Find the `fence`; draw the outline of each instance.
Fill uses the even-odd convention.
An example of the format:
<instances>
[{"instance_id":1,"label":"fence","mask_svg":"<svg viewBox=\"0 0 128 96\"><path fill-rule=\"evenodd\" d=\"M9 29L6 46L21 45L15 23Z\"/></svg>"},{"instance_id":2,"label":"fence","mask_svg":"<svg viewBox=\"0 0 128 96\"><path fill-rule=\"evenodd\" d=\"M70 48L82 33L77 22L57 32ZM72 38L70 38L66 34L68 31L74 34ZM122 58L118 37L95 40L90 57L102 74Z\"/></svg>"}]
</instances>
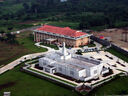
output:
<instances>
[{"instance_id":1,"label":"fence","mask_svg":"<svg viewBox=\"0 0 128 96\"><path fill-rule=\"evenodd\" d=\"M93 36L90 37L90 38L95 41L103 45L103 46L107 46L112 45L110 46L119 52L123 53L124 55L128 56L128 51L124 49L123 49L116 45L111 43L111 42L104 40L101 39L97 37Z\"/></svg>"}]
</instances>

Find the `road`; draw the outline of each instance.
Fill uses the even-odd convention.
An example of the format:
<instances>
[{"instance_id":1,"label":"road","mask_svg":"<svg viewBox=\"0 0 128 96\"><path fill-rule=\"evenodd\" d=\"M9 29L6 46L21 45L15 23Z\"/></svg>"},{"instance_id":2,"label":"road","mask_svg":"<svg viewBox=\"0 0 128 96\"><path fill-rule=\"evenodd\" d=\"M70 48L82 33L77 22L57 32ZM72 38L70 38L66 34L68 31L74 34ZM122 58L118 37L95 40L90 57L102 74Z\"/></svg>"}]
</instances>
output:
<instances>
[{"instance_id":1,"label":"road","mask_svg":"<svg viewBox=\"0 0 128 96\"><path fill-rule=\"evenodd\" d=\"M28 59L37 58L35 57L40 56L47 53L51 51L55 51L55 49L42 45L40 45L40 41L39 43L35 43L35 46L40 47L46 48L49 50L47 52L43 52L39 53L30 54L23 56L12 62L6 65L1 68L0 69L0 74L1 74L9 70L13 69L13 68L21 63L21 61L30 60Z\"/></svg>"},{"instance_id":2,"label":"road","mask_svg":"<svg viewBox=\"0 0 128 96\"><path fill-rule=\"evenodd\" d=\"M0 74L1 74L9 70L13 69L13 68L21 63L21 61L30 60L28 59L36 58L36 57L47 53L48 51L47 52L43 52L39 53L30 54L23 56L16 60L6 65L1 68L0 69Z\"/></svg>"}]
</instances>

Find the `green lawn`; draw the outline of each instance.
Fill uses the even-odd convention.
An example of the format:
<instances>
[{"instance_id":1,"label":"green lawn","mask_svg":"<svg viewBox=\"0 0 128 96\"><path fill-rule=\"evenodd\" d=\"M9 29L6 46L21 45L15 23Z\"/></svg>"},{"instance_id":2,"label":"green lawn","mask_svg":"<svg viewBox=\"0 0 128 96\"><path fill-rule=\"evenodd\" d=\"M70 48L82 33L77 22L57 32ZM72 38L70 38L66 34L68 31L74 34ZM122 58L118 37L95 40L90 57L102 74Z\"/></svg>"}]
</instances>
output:
<instances>
[{"instance_id":1,"label":"green lawn","mask_svg":"<svg viewBox=\"0 0 128 96\"><path fill-rule=\"evenodd\" d=\"M128 81L128 77L120 77L115 80L113 80L103 85L98 87L99 88L95 88L95 90L90 93L89 96L96 96L111 95L119 95L123 94L124 95L128 94L128 86L127 88Z\"/></svg>"},{"instance_id":2,"label":"green lawn","mask_svg":"<svg viewBox=\"0 0 128 96\"><path fill-rule=\"evenodd\" d=\"M0 76L0 96L2 96L2 93L5 91L11 91L11 95L14 96L78 96L77 93L71 91L71 90L64 88L52 83L42 79L40 79L31 75L20 71L20 66L18 66L12 70L9 71L5 73Z\"/></svg>"},{"instance_id":3,"label":"green lawn","mask_svg":"<svg viewBox=\"0 0 128 96\"><path fill-rule=\"evenodd\" d=\"M59 80L63 82L67 83L74 86L78 86L75 84L61 79L48 74L44 73L45 72L40 72L36 70L29 68L31 70L37 72L46 76L51 77L57 80Z\"/></svg>"},{"instance_id":4,"label":"green lawn","mask_svg":"<svg viewBox=\"0 0 128 96\"><path fill-rule=\"evenodd\" d=\"M35 43L33 39L33 36L32 38L28 36L27 37L23 35L25 34L22 34L22 38L19 38L17 39L19 43L20 44L25 47L25 48L29 50L33 53L40 52L44 52L48 50L45 48L38 47L34 45Z\"/></svg>"},{"instance_id":5,"label":"green lawn","mask_svg":"<svg viewBox=\"0 0 128 96\"><path fill-rule=\"evenodd\" d=\"M93 44L89 44L86 46L91 47L95 47L97 45Z\"/></svg>"},{"instance_id":6,"label":"green lawn","mask_svg":"<svg viewBox=\"0 0 128 96\"><path fill-rule=\"evenodd\" d=\"M19 44L10 44L6 42L0 42L0 65L4 65L9 63L17 59L17 58L21 58L20 57L28 54L41 52L45 52L48 50L45 48L38 47L34 45L35 42L33 41L33 37L28 36L33 33L31 32L33 31L25 31L27 32L23 32L19 34L18 33L16 40L17 40Z\"/></svg>"},{"instance_id":7,"label":"green lawn","mask_svg":"<svg viewBox=\"0 0 128 96\"><path fill-rule=\"evenodd\" d=\"M82 48L85 46L90 47L95 47L97 45L93 44L86 44L88 45L84 45L78 46Z\"/></svg>"},{"instance_id":8,"label":"green lawn","mask_svg":"<svg viewBox=\"0 0 128 96\"><path fill-rule=\"evenodd\" d=\"M127 62L128 62L128 57L121 53L112 48L109 48L107 51L116 56Z\"/></svg>"},{"instance_id":9,"label":"green lawn","mask_svg":"<svg viewBox=\"0 0 128 96\"><path fill-rule=\"evenodd\" d=\"M59 49L56 45L50 44L52 45L48 44L40 43L42 45L52 48L56 49L54 50L59 50Z\"/></svg>"}]
</instances>

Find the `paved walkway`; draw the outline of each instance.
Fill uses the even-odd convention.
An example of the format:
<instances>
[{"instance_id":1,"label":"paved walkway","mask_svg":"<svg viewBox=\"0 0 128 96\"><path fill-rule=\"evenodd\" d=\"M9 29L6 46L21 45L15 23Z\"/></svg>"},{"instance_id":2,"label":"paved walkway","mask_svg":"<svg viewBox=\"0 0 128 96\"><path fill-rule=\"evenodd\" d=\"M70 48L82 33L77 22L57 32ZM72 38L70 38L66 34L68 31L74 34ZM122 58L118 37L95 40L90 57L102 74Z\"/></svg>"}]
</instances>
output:
<instances>
[{"instance_id":1,"label":"paved walkway","mask_svg":"<svg viewBox=\"0 0 128 96\"><path fill-rule=\"evenodd\" d=\"M1 68L0 69L0 74L1 74L9 70L13 69L13 68L21 63L21 61L24 61L29 59L36 58L36 57L47 53L48 51L47 52L43 52L39 53L30 54L23 56L16 60L8 64Z\"/></svg>"},{"instance_id":2,"label":"paved walkway","mask_svg":"<svg viewBox=\"0 0 128 96\"><path fill-rule=\"evenodd\" d=\"M40 41L39 43L35 43L36 46L46 48L49 50L47 52L43 52L39 53L30 54L23 56L12 62L6 65L1 68L0 69L0 74L1 74L9 70L13 69L13 68L21 63L21 61L24 61L29 59L36 58L36 57L47 53L51 51L55 51L55 49L51 48L46 46L40 45Z\"/></svg>"},{"instance_id":3,"label":"paved walkway","mask_svg":"<svg viewBox=\"0 0 128 96\"><path fill-rule=\"evenodd\" d=\"M46 48L49 50L47 51L56 51L54 50L56 49L52 48L42 45L39 44L42 42L37 42L39 43L35 43L36 46Z\"/></svg>"}]
</instances>

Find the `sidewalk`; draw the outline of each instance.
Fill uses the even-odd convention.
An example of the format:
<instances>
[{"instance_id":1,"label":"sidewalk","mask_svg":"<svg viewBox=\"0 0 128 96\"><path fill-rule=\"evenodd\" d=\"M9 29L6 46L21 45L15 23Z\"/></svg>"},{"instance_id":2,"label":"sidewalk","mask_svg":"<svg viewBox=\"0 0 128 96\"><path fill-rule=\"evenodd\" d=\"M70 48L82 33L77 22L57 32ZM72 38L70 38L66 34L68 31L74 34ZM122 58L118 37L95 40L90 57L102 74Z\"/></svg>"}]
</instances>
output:
<instances>
[{"instance_id":1,"label":"sidewalk","mask_svg":"<svg viewBox=\"0 0 128 96\"><path fill-rule=\"evenodd\" d=\"M47 53L51 51L56 51L54 49L46 46L40 45L40 41L39 43L35 43L35 46L40 47L46 48L49 50L47 52L43 52L39 53L30 54L23 56L12 62L6 65L1 68L0 69L0 74L1 74L7 71L12 69L16 66L20 64L22 60L23 61L28 60L36 57Z\"/></svg>"},{"instance_id":2,"label":"sidewalk","mask_svg":"<svg viewBox=\"0 0 128 96\"><path fill-rule=\"evenodd\" d=\"M0 69L0 74L1 74L9 70L13 69L13 68L21 63L21 61L24 61L29 59L36 58L36 57L47 53L48 51L47 52L43 52L39 53L30 54L23 56L16 60L6 65L1 68Z\"/></svg>"},{"instance_id":3,"label":"sidewalk","mask_svg":"<svg viewBox=\"0 0 128 96\"><path fill-rule=\"evenodd\" d=\"M42 45L39 44L42 42L37 42L39 43L35 43L35 46L40 47L47 48L49 52L50 51L56 51L54 50L56 49L52 48Z\"/></svg>"}]
</instances>

